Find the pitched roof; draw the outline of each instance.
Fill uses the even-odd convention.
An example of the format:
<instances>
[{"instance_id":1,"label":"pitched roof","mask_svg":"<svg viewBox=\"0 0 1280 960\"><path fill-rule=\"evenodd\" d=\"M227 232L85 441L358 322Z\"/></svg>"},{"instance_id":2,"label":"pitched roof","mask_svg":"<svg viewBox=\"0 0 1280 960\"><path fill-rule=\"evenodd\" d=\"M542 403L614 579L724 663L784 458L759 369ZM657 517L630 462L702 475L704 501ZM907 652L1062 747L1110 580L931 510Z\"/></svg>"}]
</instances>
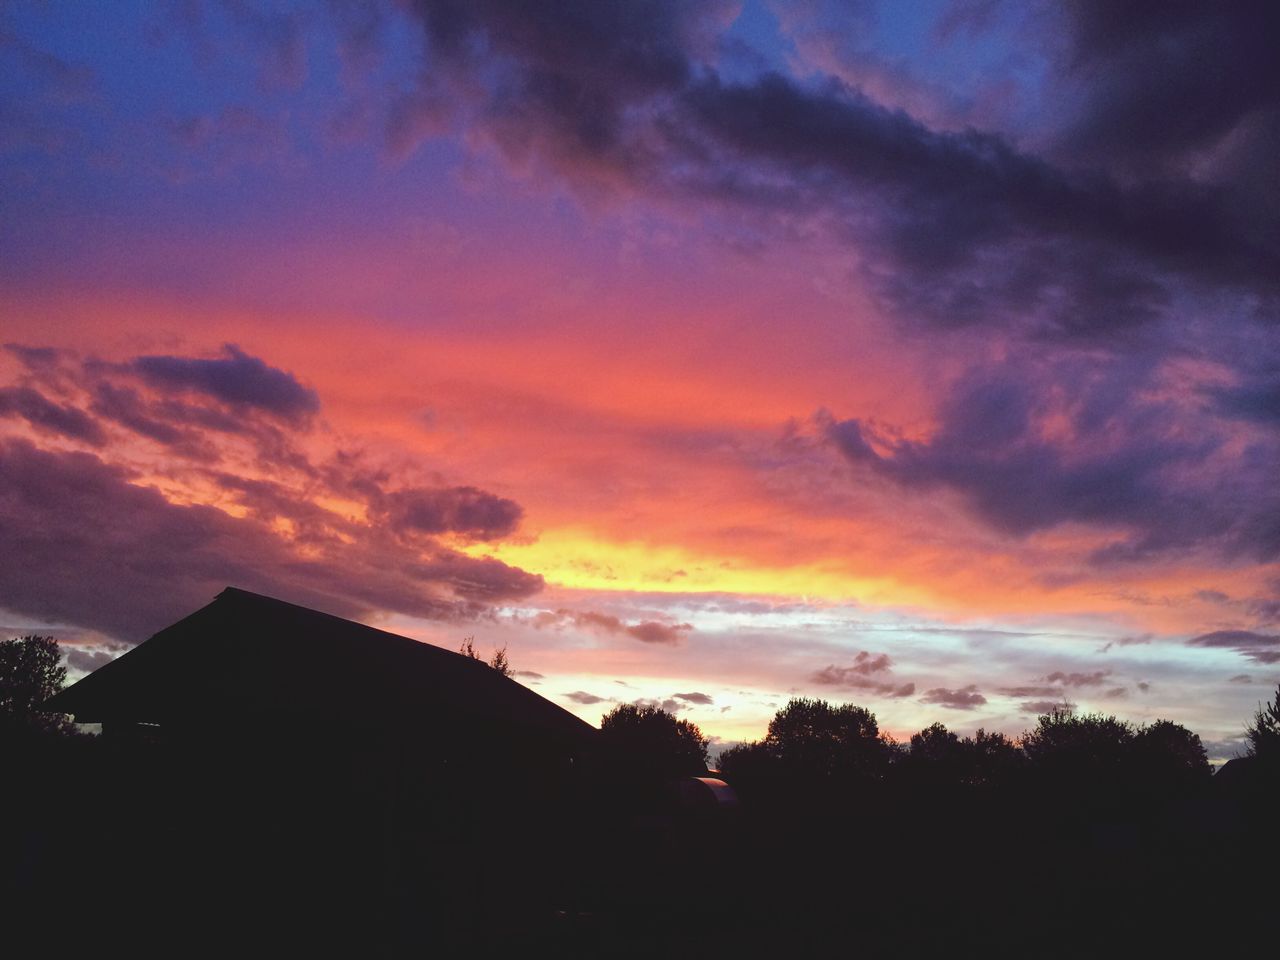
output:
<instances>
[{"instance_id":1,"label":"pitched roof","mask_svg":"<svg viewBox=\"0 0 1280 960\"><path fill-rule=\"evenodd\" d=\"M373 721L407 722L444 712L470 719L520 727L578 740L596 735L597 730L567 711L479 661L448 650L248 591L227 587L210 604L154 635L142 644L69 687L48 702L49 709L73 714L80 723L117 719L157 722L287 714L304 718L356 717Z\"/></svg>"}]
</instances>

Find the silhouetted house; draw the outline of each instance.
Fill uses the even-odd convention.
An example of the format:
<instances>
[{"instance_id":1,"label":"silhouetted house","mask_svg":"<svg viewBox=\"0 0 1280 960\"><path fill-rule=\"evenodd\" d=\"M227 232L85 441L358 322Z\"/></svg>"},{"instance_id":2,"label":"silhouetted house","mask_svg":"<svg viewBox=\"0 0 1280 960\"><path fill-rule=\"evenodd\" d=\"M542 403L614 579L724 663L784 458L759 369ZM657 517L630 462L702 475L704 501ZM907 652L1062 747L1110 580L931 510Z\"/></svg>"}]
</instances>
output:
<instances>
[{"instance_id":1,"label":"silhouetted house","mask_svg":"<svg viewBox=\"0 0 1280 960\"><path fill-rule=\"evenodd\" d=\"M212 603L160 632L142 644L71 686L50 701L49 708L73 714L78 722L102 722L105 734L122 734L142 724L168 740L185 735L268 734L285 730L300 737L328 735L337 730L416 740L425 753L466 754L458 745L506 753L530 750L544 757L570 760L593 743L597 731L567 711L473 658L286 602L228 587Z\"/></svg>"},{"instance_id":2,"label":"silhouetted house","mask_svg":"<svg viewBox=\"0 0 1280 960\"><path fill-rule=\"evenodd\" d=\"M130 797L116 808L148 809L164 824L140 824L157 844L162 833L201 851L202 875L242 884L245 863L271 883L338 899L375 895L484 903L480 891L497 865L513 879L552 849L566 849L565 831L572 830L580 759L591 752L598 730L477 659L243 590L227 588L212 602L56 695L47 705L85 722L100 722L113 760L97 793ZM543 876L537 890L554 886Z\"/></svg>"}]
</instances>

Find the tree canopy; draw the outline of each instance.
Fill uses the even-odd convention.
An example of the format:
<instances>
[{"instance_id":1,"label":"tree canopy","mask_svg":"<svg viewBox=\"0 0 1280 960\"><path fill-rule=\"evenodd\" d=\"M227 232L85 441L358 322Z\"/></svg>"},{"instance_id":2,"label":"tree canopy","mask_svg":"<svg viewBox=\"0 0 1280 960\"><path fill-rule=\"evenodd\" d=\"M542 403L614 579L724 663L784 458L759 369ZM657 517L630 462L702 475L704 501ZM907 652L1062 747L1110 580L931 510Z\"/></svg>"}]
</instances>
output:
<instances>
[{"instance_id":1,"label":"tree canopy","mask_svg":"<svg viewBox=\"0 0 1280 960\"><path fill-rule=\"evenodd\" d=\"M1260 705L1251 724L1246 729L1246 734L1249 741L1248 755L1280 767L1280 685L1278 685L1274 697L1268 704Z\"/></svg>"},{"instance_id":2,"label":"tree canopy","mask_svg":"<svg viewBox=\"0 0 1280 960\"><path fill-rule=\"evenodd\" d=\"M61 663L61 652L53 637L30 635L0 642L0 736L31 734L64 733L72 729L67 716L41 709L44 702L62 689L66 678L66 669Z\"/></svg>"},{"instance_id":3,"label":"tree canopy","mask_svg":"<svg viewBox=\"0 0 1280 960\"><path fill-rule=\"evenodd\" d=\"M807 776L854 776L879 777L888 765L891 749L880 733L875 715L865 708L851 704L833 705L821 699L793 698L770 721L764 743L775 752L789 772Z\"/></svg>"},{"instance_id":4,"label":"tree canopy","mask_svg":"<svg viewBox=\"0 0 1280 960\"><path fill-rule=\"evenodd\" d=\"M632 768L644 773L668 778L705 775L708 756L708 741L696 724L676 717L671 713L654 705L620 704L602 718L601 725L602 740L611 759L629 764Z\"/></svg>"}]
</instances>

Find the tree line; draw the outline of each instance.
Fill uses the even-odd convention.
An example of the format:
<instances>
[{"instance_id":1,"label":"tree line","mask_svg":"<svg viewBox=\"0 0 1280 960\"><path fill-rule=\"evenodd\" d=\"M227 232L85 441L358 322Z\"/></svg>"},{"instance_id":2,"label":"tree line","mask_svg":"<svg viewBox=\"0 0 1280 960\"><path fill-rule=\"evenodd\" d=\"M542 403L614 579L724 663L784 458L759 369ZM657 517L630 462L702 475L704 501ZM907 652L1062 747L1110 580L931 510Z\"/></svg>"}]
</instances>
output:
<instances>
[{"instance_id":1,"label":"tree line","mask_svg":"<svg viewBox=\"0 0 1280 960\"><path fill-rule=\"evenodd\" d=\"M1213 771L1200 737L1182 725L1164 718L1141 726L1101 713L1076 714L1064 707L1039 716L1034 727L1016 738L982 729L963 737L936 722L900 742L880 729L875 714L865 707L797 696L776 712L763 739L730 747L719 754L719 775L748 791L785 782L840 789L890 781L927 787L989 788L1036 782L1067 790L1073 785L1162 790L1207 782ZM645 772L666 777L694 776L706 773L709 741L697 726L658 707L623 704L603 716L601 728L605 752ZM1248 754L1267 767L1280 767L1280 686L1273 701L1260 707L1247 728Z\"/></svg>"}]
</instances>

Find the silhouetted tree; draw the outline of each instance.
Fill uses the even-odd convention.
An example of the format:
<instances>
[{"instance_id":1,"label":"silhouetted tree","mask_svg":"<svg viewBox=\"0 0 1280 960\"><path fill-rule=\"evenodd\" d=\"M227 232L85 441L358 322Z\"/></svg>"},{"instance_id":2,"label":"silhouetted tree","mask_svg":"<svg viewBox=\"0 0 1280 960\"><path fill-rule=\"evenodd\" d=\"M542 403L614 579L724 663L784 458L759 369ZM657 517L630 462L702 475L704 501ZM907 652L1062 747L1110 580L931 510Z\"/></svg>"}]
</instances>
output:
<instances>
[{"instance_id":1,"label":"silhouetted tree","mask_svg":"<svg viewBox=\"0 0 1280 960\"><path fill-rule=\"evenodd\" d=\"M1265 705L1259 705L1253 721L1246 729L1246 734L1249 741L1248 755L1268 764L1280 767L1280 685L1278 685L1273 700Z\"/></svg>"},{"instance_id":2,"label":"silhouetted tree","mask_svg":"<svg viewBox=\"0 0 1280 960\"><path fill-rule=\"evenodd\" d=\"M849 704L834 706L822 699L794 698L778 712L770 722L764 743L775 752L789 772L805 776L879 778L890 763L892 748L880 735L875 715L865 708Z\"/></svg>"},{"instance_id":3,"label":"silhouetted tree","mask_svg":"<svg viewBox=\"0 0 1280 960\"><path fill-rule=\"evenodd\" d=\"M965 782L975 786L990 785L1006 785L1022 771L1026 762L1026 756L1021 747L1001 732L988 732L980 727L972 737L965 737L962 743L966 757Z\"/></svg>"},{"instance_id":4,"label":"silhouetted tree","mask_svg":"<svg viewBox=\"0 0 1280 960\"><path fill-rule=\"evenodd\" d=\"M1055 709L1051 713L1040 716L1035 729L1023 735L1022 745L1034 772L1042 778L1061 783L1073 782L1081 786L1113 782L1122 774L1136 733L1131 725L1114 717L1099 714L1077 715L1065 709Z\"/></svg>"},{"instance_id":5,"label":"silhouetted tree","mask_svg":"<svg viewBox=\"0 0 1280 960\"><path fill-rule=\"evenodd\" d=\"M706 771L708 740L694 723L678 718L657 706L620 704L601 719L601 740L606 754L611 760L628 765L633 771L646 775L664 778L704 775Z\"/></svg>"},{"instance_id":6,"label":"silhouetted tree","mask_svg":"<svg viewBox=\"0 0 1280 960\"><path fill-rule=\"evenodd\" d=\"M52 637L31 635L0 642L0 737L40 734L66 734L75 730L65 715L42 710L43 703L63 688L66 676L57 642Z\"/></svg>"},{"instance_id":7,"label":"silhouetted tree","mask_svg":"<svg viewBox=\"0 0 1280 960\"><path fill-rule=\"evenodd\" d=\"M773 745L763 742L757 741L739 744L725 749L718 757L717 765L722 776L731 781L755 780L761 778L777 775L780 759Z\"/></svg>"},{"instance_id":8,"label":"silhouetted tree","mask_svg":"<svg viewBox=\"0 0 1280 960\"><path fill-rule=\"evenodd\" d=\"M958 784L964 780L967 757L963 744L959 737L940 723L936 722L910 737L909 750L904 759L906 770L912 779L920 782Z\"/></svg>"},{"instance_id":9,"label":"silhouetted tree","mask_svg":"<svg viewBox=\"0 0 1280 960\"><path fill-rule=\"evenodd\" d=\"M1155 789L1192 784L1198 781L1207 781L1213 772L1199 736L1179 724L1166 720L1158 720L1139 729L1131 744L1132 777L1144 786Z\"/></svg>"}]
</instances>

